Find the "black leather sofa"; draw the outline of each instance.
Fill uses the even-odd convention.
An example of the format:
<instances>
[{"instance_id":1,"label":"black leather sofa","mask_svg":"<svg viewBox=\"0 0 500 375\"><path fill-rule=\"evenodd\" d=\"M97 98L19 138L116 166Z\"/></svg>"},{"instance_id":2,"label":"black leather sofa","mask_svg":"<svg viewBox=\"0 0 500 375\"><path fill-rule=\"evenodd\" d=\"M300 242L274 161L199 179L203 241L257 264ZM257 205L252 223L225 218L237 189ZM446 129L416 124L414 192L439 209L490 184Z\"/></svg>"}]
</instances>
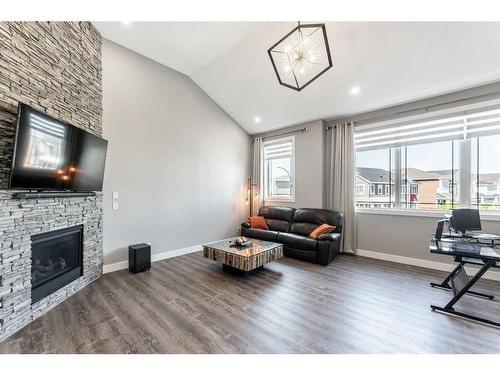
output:
<instances>
[{"instance_id":1,"label":"black leather sofa","mask_svg":"<svg viewBox=\"0 0 500 375\"><path fill-rule=\"evenodd\" d=\"M249 223L242 222L241 235L251 238L276 242L283 244L283 248L285 256L316 263L323 265L328 265L340 251L343 222L343 214L339 212L323 209L314 209L304 208L296 209L288 207L264 206L259 209L259 215L265 218L269 230L252 229ZM325 223L336 226L334 232L319 236L318 239L312 239L308 237L310 233L320 225Z\"/></svg>"}]
</instances>

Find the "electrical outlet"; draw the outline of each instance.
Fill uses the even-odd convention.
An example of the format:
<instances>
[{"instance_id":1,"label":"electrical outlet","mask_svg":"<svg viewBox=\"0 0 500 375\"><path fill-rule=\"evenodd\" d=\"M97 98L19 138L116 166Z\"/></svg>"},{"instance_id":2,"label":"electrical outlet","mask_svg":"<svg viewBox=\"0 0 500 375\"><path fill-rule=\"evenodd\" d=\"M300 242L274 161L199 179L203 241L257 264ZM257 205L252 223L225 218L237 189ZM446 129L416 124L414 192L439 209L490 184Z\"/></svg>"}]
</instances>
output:
<instances>
[{"instance_id":1,"label":"electrical outlet","mask_svg":"<svg viewBox=\"0 0 500 375\"><path fill-rule=\"evenodd\" d=\"M118 210L119 208L119 202L113 202L112 205L112 209L114 210Z\"/></svg>"},{"instance_id":2,"label":"electrical outlet","mask_svg":"<svg viewBox=\"0 0 500 375\"><path fill-rule=\"evenodd\" d=\"M119 199L119 192L115 191L112 193L112 198L115 199Z\"/></svg>"}]
</instances>

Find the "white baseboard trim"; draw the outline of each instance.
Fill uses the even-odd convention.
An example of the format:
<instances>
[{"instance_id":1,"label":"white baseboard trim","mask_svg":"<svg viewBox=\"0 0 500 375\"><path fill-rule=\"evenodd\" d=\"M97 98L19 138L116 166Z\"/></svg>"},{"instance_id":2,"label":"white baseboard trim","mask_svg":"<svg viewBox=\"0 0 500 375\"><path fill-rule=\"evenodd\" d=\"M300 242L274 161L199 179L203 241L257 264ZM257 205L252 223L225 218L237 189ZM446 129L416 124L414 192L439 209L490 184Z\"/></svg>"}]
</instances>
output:
<instances>
[{"instance_id":1,"label":"white baseboard trim","mask_svg":"<svg viewBox=\"0 0 500 375\"><path fill-rule=\"evenodd\" d=\"M450 272L456 265L451 264L414 258L390 254L379 252L357 249L356 254L360 256L377 259L398 263L415 266L437 270L446 271ZM482 278L500 281L500 272L488 271ZM465 267L465 269L468 275L473 275L477 272L477 268Z\"/></svg>"},{"instance_id":2,"label":"white baseboard trim","mask_svg":"<svg viewBox=\"0 0 500 375\"><path fill-rule=\"evenodd\" d=\"M170 258L179 256L184 255L202 250L202 245L197 245L189 247L164 252L157 254L152 254L151 261L154 262ZM103 272L104 274L128 268L128 261L123 261L110 264L105 264L103 267Z\"/></svg>"}]
</instances>

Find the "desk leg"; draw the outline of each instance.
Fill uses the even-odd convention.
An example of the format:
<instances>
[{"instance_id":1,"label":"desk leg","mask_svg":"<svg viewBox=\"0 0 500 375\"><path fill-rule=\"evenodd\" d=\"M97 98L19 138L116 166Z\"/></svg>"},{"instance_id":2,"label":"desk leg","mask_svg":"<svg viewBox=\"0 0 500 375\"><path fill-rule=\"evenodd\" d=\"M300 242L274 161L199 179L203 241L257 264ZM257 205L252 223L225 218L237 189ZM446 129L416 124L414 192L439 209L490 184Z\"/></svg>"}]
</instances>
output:
<instances>
[{"instance_id":1,"label":"desk leg","mask_svg":"<svg viewBox=\"0 0 500 375\"><path fill-rule=\"evenodd\" d=\"M455 268L440 284L430 282L431 287L433 287L452 291L452 287L449 284L449 282L453 276L457 273L460 268L464 266L465 262L460 262ZM486 298L490 300L494 299L493 295L486 294L478 292L468 290L464 293L471 295L479 297Z\"/></svg>"},{"instance_id":2,"label":"desk leg","mask_svg":"<svg viewBox=\"0 0 500 375\"><path fill-rule=\"evenodd\" d=\"M488 263L484 264L481 268L467 284L451 299L445 307L441 307L433 305L430 306L433 311L439 311L473 320L476 321L492 325L500 328L500 323L485 319L461 312L455 310L453 307L458 300L465 295L468 291L484 274L491 266L496 263L492 261L488 261Z\"/></svg>"}]
</instances>

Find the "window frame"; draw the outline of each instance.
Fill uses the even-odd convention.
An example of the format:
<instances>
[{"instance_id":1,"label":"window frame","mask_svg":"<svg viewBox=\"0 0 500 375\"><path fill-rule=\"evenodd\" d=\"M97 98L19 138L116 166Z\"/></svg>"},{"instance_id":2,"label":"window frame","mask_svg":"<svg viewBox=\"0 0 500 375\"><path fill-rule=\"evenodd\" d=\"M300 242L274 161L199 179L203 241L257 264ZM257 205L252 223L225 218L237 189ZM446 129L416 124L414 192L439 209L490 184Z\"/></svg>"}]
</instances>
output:
<instances>
[{"instance_id":1,"label":"window frame","mask_svg":"<svg viewBox=\"0 0 500 375\"><path fill-rule=\"evenodd\" d=\"M358 195L365 195L366 191L365 193L365 185L363 184L356 184L355 189L355 194ZM362 188L360 190L360 192L358 192L358 188Z\"/></svg>"},{"instance_id":2,"label":"window frame","mask_svg":"<svg viewBox=\"0 0 500 375\"><path fill-rule=\"evenodd\" d=\"M280 202L295 203L296 199L296 182L295 159L295 135L288 136L275 138L268 140L263 141L262 146L262 166L263 184L263 188L264 192L263 197L264 202ZM272 144L281 143L290 139L292 146L292 154L290 157L290 164L291 172L290 170L291 180L290 182L291 186L291 197L283 197L268 195L267 178L267 165L265 157L265 147Z\"/></svg>"},{"instance_id":3,"label":"window frame","mask_svg":"<svg viewBox=\"0 0 500 375\"><path fill-rule=\"evenodd\" d=\"M487 217L496 216L500 217L500 210L496 209L481 210L481 205L479 201L474 204L472 202L471 186L473 182L472 169L473 171L472 160L472 153L478 152L481 143L477 141L477 146L478 150L475 149L472 140L483 138L480 136L459 140L454 140L459 148L458 161L458 167L454 173L458 172L458 179L448 181L448 190L450 194L453 186L453 194L455 198L453 202L453 206L465 208L478 208L481 214L488 213ZM356 206L356 211L365 212L372 210L379 211L384 210L389 213L392 211L397 212L401 211L410 212L415 212L428 213L442 213L447 211L447 209L437 209L433 210L422 208L412 208L406 207L405 202L400 201L402 195L406 189L407 186L395 184L396 189L395 193L394 208L383 208L376 205L372 207L360 207ZM396 165L402 161L402 156L406 153L405 148L408 146L403 146L391 147L386 150L395 151L395 180L398 181L401 177L401 168ZM377 189L373 183L370 187L370 192L377 192L372 195L380 195L380 189L381 185L377 183ZM412 195L413 186L411 183L408 189ZM415 185L418 195L418 184ZM427 142L430 144L435 142ZM454 153L451 157L455 157ZM454 152L452 147L452 154Z\"/></svg>"}]
</instances>

